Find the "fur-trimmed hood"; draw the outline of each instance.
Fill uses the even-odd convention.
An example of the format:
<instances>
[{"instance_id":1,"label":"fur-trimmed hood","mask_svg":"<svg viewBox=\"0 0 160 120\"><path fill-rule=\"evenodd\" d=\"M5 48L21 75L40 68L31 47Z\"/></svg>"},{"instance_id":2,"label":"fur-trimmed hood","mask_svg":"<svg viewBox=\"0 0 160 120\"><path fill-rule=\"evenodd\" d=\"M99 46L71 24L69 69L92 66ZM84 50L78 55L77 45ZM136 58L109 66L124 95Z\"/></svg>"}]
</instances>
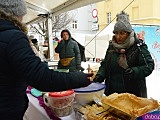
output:
<instances>
[{"instance_id":1,"label":"fur-trimmed hood","mask_svg":"<svg viewBox=\"0 0 160 120\"><path fill-rule=\"evenodd\" d=\"M2 31L12 29L18 29L25 33L26 35L27 33L27 29L26 25L20 22L17 18L18 17L12 16L8 14L3 11L0 10L0 31Z\"/></svg>"}]
</instances>

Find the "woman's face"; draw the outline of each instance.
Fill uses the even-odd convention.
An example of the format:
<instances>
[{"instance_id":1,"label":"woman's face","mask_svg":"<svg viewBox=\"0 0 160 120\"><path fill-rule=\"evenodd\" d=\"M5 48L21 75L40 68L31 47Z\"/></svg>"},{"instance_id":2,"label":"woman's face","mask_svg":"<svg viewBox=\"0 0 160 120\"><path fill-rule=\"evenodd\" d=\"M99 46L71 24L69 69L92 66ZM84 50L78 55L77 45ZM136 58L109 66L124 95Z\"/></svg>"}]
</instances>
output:
<instances>
[{"instance_id":1,"label":"woman's face","mask_svg":"<svg viewBox=\"0 0 160 120\"><path fill-rule=\"evenodd\" d=\"M69 35L68 32L63 32L62 37L63 40L68 40L69 39Z\"/></svg>"},{"instance_id":2,"label":"woman's face","mask_svg":"<svg viewBox=\"0 0 160 120\"><path fill-rule=\"evenodd\" d=\"M125 41L129 35L130 34L124 31L118 31L116 32L115 33L116 42L119 44L122 44L124 41L125 43Z\"/></svg>"}]
</instances>

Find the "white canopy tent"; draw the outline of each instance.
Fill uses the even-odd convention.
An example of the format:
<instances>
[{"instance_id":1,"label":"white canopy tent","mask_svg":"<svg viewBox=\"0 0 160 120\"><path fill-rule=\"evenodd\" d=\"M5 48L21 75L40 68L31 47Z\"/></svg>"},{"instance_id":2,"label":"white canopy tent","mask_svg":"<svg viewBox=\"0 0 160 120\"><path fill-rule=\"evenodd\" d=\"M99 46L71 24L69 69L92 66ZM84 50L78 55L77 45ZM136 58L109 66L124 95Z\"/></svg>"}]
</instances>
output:
<instances>
[{"instance_id":1,"label":"white canopy tent","mask_svg":"<svg viewBox=\"0 0 160 120\"><path fill-rule=\"evenodd\" d=\"M94 35L86 35L85 38L86 47L85 48L85 53L86 57L93 58L104 58L105 54L106 51L108 46L109 40L109 35L105 34L107 35L103 35L99 36L99 34L96 38ZM91 40L93 41L90 41Z\"/></svg>"},{"instance_id":2,"label":"white canopy tent","mask_svg":"<svg viewBox=\"0 0 160 120\"><path fill-rule=\"evenodd\" d=\"M48 32L49 42L50 58L53 58L54 54L52 37L52 25L50 17L51 14L57 15L58 14L81 7L98 2L102 1L104 0L25 0L27 5L27 9L28 13L27 14L24 18L24 23L29 24L31 24L35 22L40 21L45 18L41 17L43 16L37 16L40 15L46 15L45 17L47 18L48 22Z\"/></svg>"},{"instance_id":3,"label":"white canopy tent","mask_svg":"<svg viewBox=\"0 0 160 120\"><path fill-rule=\"evenodd\" d=\"M113 34L114 25L116 24L113 23L111 23L103 29L99 34L101 36L102 35L106 35L107 34L112 36Z\"/></svg>"},{"instance_id":4,"label":"white canopy tent","mask_svg":"<svg viewBox=\"0 0 160 120\"><path fill-rule=\"evenodd\" d=\"M39 14L52 14L56 15L60 13L67 12L67 11L75 9L81 7L91 4L102 1L104 0L25 0L27 4L28 12L24 19L24 22L28 24L33 22L39 19L41 19L41 17L36 16Z\"/></svg>"},{"instance_id":5,"label":"white canopy tent","mask_svg":"<svg viewBox=\"0 0 160 120\"><path fill-rule=\"evenodd\" d=\"M95 58L104 58L105 56L106 51L108 47L109 41L110 40L112 39L113 34L114 24L110 23L108 26L98 33L96 34L98 35L87 35L85 36L86 50L86 57Z\"/></svg>"}]
</instances>

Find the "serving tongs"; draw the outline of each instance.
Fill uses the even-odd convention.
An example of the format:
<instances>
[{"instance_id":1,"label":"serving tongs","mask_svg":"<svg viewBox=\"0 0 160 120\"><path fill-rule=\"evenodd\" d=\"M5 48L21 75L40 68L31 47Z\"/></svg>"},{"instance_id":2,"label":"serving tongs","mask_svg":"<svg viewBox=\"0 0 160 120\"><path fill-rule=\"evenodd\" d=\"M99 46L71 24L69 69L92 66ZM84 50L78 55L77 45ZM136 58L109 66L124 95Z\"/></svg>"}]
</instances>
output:
<instances>
[{"instance_id":1,"label":"serving tongs","mask_svg":"<svg viewBox=\"0 0 160 120\"><path fill-rule=\"evenodd\" d=\"M75 119L78 120L85 120L84 117L84 113L81 109L85 107L85 106L82 105L78 103L74 103L73 106L73 107L75 114Z\"/></svg>"},{"instance_id":2,"label":"serving tongs","mask_svg":"<svg viewBox=\"0 0 160 120\"><path fill-rule=\"evenodd\" d=\"M84 114L81 110L83 108L85 108L85 106L81 104L76 102L76 103L73 104L73 108L75 112L79 112L81 115L85 115Z\"/></svg>"}]
</instances>

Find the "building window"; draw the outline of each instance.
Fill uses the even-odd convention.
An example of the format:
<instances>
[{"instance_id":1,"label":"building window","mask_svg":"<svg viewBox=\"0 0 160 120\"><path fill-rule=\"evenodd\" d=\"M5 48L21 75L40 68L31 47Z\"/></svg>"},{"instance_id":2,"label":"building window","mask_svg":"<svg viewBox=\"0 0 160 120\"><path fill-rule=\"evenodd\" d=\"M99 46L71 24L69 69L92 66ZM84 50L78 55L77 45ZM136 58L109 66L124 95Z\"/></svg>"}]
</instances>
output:
<instances>
[{"instance_id":1,"label":"building window","mask_svg":"<svg viewBox=\"0 0 160 120\"><path fill-rule=\"evenodd\" d=\"M135 19L137 19L139 18L139 8L138 7L133 7L132 10L133 21Z\"/></svg>"},{"instance_id":2,"label":"building window","mask_svg":"<svg viewBox=\"0 0 160 120\"><path fill-rule=\"evenodd\" d=\"M107 15L107 23L108 25L111 21L111 12L108 12Z\"/></svg>"},{"instance_id":3,"label":"building window","mask_svg":"<svg viewBox=\"0 0 160 120\"><path fill-rule=\"evenodd\" d=\"M73 29L77 29L77 21L75 20L73 20L72 27Z\"/></svg>"}]
</instances>

